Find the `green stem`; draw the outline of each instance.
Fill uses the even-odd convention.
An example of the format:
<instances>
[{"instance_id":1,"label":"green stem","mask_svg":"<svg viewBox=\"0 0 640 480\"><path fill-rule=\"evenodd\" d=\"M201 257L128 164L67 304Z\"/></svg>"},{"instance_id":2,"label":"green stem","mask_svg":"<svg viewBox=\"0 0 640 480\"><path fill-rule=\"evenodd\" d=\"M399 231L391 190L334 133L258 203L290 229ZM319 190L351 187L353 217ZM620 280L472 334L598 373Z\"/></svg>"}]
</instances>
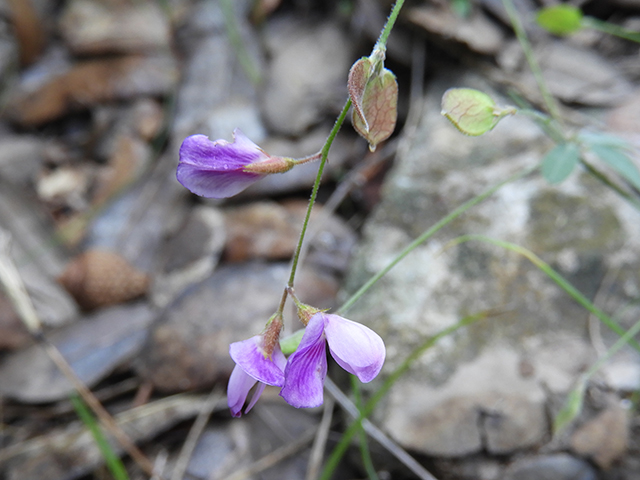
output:
<instances>
[{"instance_id":1,"label":"green stem","mask_svg":"<svg viewBox=\"0 0 640 480\"><path fill-rule=\"evenodd\" d=\"M610 329L622 337L627 332L619 324L605 313L599 309L579 291L550 266L539 257L529 250L521 246L505 241L495 239L481 235L463 235L448 243L448 245L457 245L469 241L476 240L485 242L510 250L523 256L544 273L560 287L576 302L599 319ZM630 338L627 342L640 353L640 343Z\"/></svg>"},{"instance_id":2,"label":"green stem","mask_svg":"<svg viewBox=\"0 0 640 480\"><path fill-rule=\"evenodd\" d=\"M596 18L587 16L582 18L582 27L589 27L603 32L612 35L638 43L640 43L640 32L629 30L614 24L602 21Z\"/></svg>"},{"instance_id":3,"label":"green stem","mask_svg":"<svg viewBox=\"0 0 640 480\"><path fill-rule=\"evenodd\" d=\"M391 31L393 27L401 9L404 3L404 0L398 0L394 5L385 25L377 42L374 50L379 47L386 48L386 44Z\"/></svg>"},{"instance_id":4,"label":"green stem","mask_svg":"<svg viewBox=\"0 0 640 480\"><path fill-rule=\"evenodd\" d=\"M362 420L356 421L359 427L358 430L361 455L363 464L369 480L379 480L378 476L373 463L368 445L366 433L362 425ZM360 413L364 407L363 403L362 394L359 381L355 375L351 375L351 384L354 397L354 402L357 407Z\"/></svg>"},{"instance_id":5,"label":"green stem","mask_svg":"<svg viewBox=\"0 0 640 480\"><path fill-rule=\"evenodd\" d=\"M539 167L535 166L527 169L490 188L473 198L458 207L427 230L401 251L390 263L371 278L339 308L338 313L343 313L347 310L367 291L389 271L413 250L435 234L435 233L472 207L489 197L506 184L524 177Z\"/></svg>"},{"instance_id":6,"label":"green stem","mask_svg":"<svg viewBox=\"0 0 640 480\"><path fill-rule=\"evenodd\" d=\"M536 110L525 108L527 109L518 109L516 114L521 114L534 120L543 131L546 134L557 144L565 143L566 141L564 134L556 122L552 118L545 114Z\"/></svg>"},{"instance_id":7,"label":"green stem","mask_svg":"<svg viewBox=\"0 0 640 480\"><path fill-rule=\"evenodd\" d=\"M488 318L492 312L481 312L481 313L465 317L459 322L454 325L443 330L420 345L388 376L382 386L365 405L360 411L358 418L349 426L328 459L319 480L330 480L333 472L348 448L353 437L360 430L362 421L364 419L371 414L378 403L383 398L393 385L410 367L423 353L434 345L442 338L465 326L469 325L481 319Z\"/></svg>"},{"instance_id":8,"label":"green stem","mask_svg":"<svg viewBox=\"0 0 640 480\"><path fill-rule=\"evenodd\" d=\"M559 107L555 99L551 94L548 88L540 67L536 59L531 45L513 4L513 0L502 0L515 32L517 38L522 48L528 63L533 74L545 104L550 114L559 125L564 125L561 117Z\"/></svg>"},{"instance_id":9,"label":"green stem","mask_svg":"<svg viewBox=\"0 0 640 480\"><path fill-rule=\"evenodd\" d=\"M632 205L637 209L640 210L640 202L630 193L626 191L618 185L612 181L603 173L590 163L588 162L581 156L580 160L582 165L585 167L588 172L605 185L610 188L614 191L621 197Z\"/></svg>"},{"instance_id":10,"label":"green stem","mask_svg":"<svg viewBox=\"0 0 640 480\"><path fill-rule=\"evenodd\" d=\"M241 66L248 78L254 86L259 85L261 81L261 75L253 60L246 49L237 21L234 10L234 0L220 0L220 4L229 41L234 49Z\"/></svg>"},{"instance_id":11,"label":"green stem","mask_svg":"<svg viewBox=\"0 0 640 480\"><path fill-rule=\"evenodd\" d=\"M310 217L317 195L321 181L323 172L327 161L329 150L334 140L342 125L351 106L350 98L345 104L341 113L337 119L321 151L321 159L316 178L312 191L307 210L301 231L295 252L293 257L289 280L287 286L284 290L277 314L278 313L282 314L286 300L289 288L293 288L300 255L307 229Z\"/></svg>"}]
</instances>

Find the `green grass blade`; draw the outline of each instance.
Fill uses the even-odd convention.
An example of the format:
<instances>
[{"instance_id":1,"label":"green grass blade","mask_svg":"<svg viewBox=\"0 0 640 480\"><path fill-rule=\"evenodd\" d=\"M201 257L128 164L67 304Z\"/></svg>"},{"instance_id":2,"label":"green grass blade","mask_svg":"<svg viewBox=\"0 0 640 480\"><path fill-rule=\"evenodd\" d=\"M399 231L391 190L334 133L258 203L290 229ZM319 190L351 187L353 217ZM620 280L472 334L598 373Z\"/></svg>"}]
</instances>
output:
<instances>
[{"instance_id":1,"label":"green grass blade","mask_svg":"<svg viewBox=\"0 0 640 480\"><path fill-rule=\"evenodd\" d=\"M373 463L368 445L366 433L362 425L362 419L358 419L357 423L359 427L358 432L362 461L369 480L379 480L378 476ZM351 379L352 391L354 395L354 402L357 407L359 412L361 413L363 408L363 403L362 394L359 382L356 376L351 375Z\"/></svg>"},{"instance_id":2,"label":"green grass blade","mask_svg":"<svg viewBox=\"0 0 640 480\"><path fill-rule=\"evenodd\" d=\"M115 480L129 480L128 474L121 460L108 442L96 420L86 405L78 395L72 395L70 398L73 406L80 419L90 431L104 459L107 466Z\"/></svg>"},{"instance_id":3,"label":"green grass blade","mask_svg":"<svg viewBox=\"0 0 640 480\"><path fill-rule=\"evenodd\" d=\"M492 195L507 183L523 178L538 168L538 165L527 169L486 190L480 194L461 205L428 229L401 251L391 262L372 277L340 307L336 313L343 314L365 293L387 273L413 250L430 238L441 229L474 206L480 203Z\"/></svg>"},{"instance_id":4,"label":"green grass blade","mask_svg":"<svg viewBox=\"0 0 640 480\"><path fill-rule=\"evenodd\" d=\"M358 432L361 427L362 420L371 414L375 407L397 381L423 353L433 346L441 339L453 333L459 329L472 324L481 319L485 319L494 314L493 312L487 311L465 317L457 323L443 330L429 339L412 351L402 364L399 366L387 377L382 386L365 405L361 410L358 418L346 430L337 446L335 447L326 463L319 480L330 480L332 474L349 446L352 439Z\"/></svg>"},{"instance_id":5,"label":"green grass blade","mask_svg":"<svg viewBox=\"0 0 640 480\"><path fill-rule=\"evenodd\" d=\"M512 243L480 235L466 235L453 240L448 245L456 245L474 240L492 244L512 251L525 257L550 278L572 298L576 302L588 311L594 315L613 331L622 337L626 334L626 331L616 322L610 317L598 308L549 265L528 249ZM628 343L640 353L640 344L633 339L629 339Z\"/></svg>"}]
</instances>

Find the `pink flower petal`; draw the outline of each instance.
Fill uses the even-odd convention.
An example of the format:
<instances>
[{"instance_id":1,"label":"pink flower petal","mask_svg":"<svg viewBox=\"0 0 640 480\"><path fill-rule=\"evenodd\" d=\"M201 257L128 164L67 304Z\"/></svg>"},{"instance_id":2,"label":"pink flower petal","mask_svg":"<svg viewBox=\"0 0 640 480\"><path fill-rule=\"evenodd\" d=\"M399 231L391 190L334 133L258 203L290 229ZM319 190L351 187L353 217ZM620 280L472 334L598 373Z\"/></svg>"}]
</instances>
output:
<instances>
[{"instance_id":1,"label":"pink flower petal","mask_svg":"<svg viewBox=\"0 0 640 480\"><path fill-rule=\"evenodd\" d=\"M242 412L242 408L246 400L248 394L252 387L256 384L256 380L245 373L237 364L233 370L229 379L227 392L228 400L228 405L234 417L240 417ZM254 404L254 399L257 401L255 393L250 406Z\"/></svg>"},{"instance_id":2,"label":"pink flower petal","mask_svg":"<svg viewBox=\"0 0 640 480\"><path fill-rule=\"evenodd\" d=\"M385 359L386 353L384 342L379 335L367 327L359 323L351 321L337 315L321 313L315 314L311 321L314 321L315 317L322 317L324 322L324 330L331 354L338 364L347 371L357 376L362 382L367 383L377 376L381 369Z\"/></svg>"},{"instance_id":3,"label":"pink flower petal","mask_svg":"<svg viewBox=\"0 0 640 480\"><path fill-rule=\"evenodd\" d=\"M243 168L248 164L264 161L270 158L265 152L247 138L240 130L236 129L234 133L234 142L230 143L224 140L210 141L205 135L192 135L184 140L179 152L180 159L176 174L179 182L195 194L209 198L227 198L240 192L264 176L259 174L244 172Z\"/></svg>"},{"instance_id":4,"label":"pink flower petal","mask_svg":"<svg viewBox=\"0 0 640 480\"><path fill-rule=\"evenodd\" d=\"M284 367L286 363L286 359L280 349L278 344L274 350L271 359L265 357L262 347L263 343L263 339L262 335L257 335L246 340L232 343L229 348L230 356L243 371L254 379L269 385L280 386L284 385Z\"/></svg>"},{"instance_id":5,"label":"pink flower petal","mask_svg":"<svg viewBox=\"0 0 640 480\"><path fill-rule=\"evenodd\" d=\"M326 346L323 331L324 325L321 317L315 322L313 318L307 326L299 347L288 359L285 371L285 382L280 394L289 404L297 408L309 408L321 405L323 401L323 386L327 371Z\"/></svg>"}]
</instances>

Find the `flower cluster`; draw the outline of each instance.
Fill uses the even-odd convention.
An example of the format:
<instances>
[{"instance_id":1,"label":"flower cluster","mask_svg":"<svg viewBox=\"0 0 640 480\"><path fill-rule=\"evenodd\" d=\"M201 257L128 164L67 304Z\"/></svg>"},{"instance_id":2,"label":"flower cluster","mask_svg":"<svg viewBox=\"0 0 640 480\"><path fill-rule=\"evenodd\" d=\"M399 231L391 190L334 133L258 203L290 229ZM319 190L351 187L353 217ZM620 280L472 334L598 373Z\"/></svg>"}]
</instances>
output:
<instances>
[{"instance_id":1,"label":"flower cluster","mask_svg":"<svg viewBox=\"0 0 640 480\"><path fill-rule=\"evenodd\" d=\"M327 371L326 344L336 362L347 371L355 375L363 382L368 382L377 376L381 369L385 358L385 346L382 338L366 326L333 314L329 314L320 311L311 316L297 350L286 360L277 342L270 356L267 346L269 342L264 334L230 344L230 354L236 365L228 383L228 403L233 416L240 416L245 402L251 388L258 382L256 390L246 409L245 414L253 407L266 385L281 387L280 395L291 405L297 408L307 408L319 406L323 403L323 386Z\"/></svg>"}]
</instances>

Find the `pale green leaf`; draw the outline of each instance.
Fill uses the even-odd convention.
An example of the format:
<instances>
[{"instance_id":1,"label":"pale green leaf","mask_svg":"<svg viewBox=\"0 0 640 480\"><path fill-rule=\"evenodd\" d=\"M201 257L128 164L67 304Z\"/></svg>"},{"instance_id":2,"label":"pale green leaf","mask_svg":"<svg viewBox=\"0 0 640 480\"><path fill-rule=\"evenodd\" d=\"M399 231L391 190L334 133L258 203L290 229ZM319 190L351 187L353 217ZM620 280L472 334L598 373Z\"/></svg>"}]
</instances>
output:
<instances>
[{"instance_id":1,"label":"pale green leaf","mask_svg":"<svg viewBox=\"0 0 640 480\"><path fill-rule=\"evenodd\" d=\"M640 173L635 165L627 155L627 154L620 149L603 145L594 145L590 148L602 161L608 165L637 189L640 189Z\"/></svg>"},{"instance_id":2,"label":"pale green leaf","mask_svg":"<svg viewBox=\"0 0 640 480\"><path fill-rule=\"evenodd\" d=\"M540 10L536 19L538 24L543 28L551 33L558 35L568 35L574 33L582 28L582 13L580 9L572 5L562 4Z\"/></svg>"},{"instance_id":3,"label":"pale green leaf","mask_svg":"<svg viewBox=\"0 0 640 480\"><path fill-rule=\"evenodd\" d=\"M463 133L472 136L478 136L483 134L494 128L502 117L507 115L514 114L516 109L510 107L502 109L498 107L493 99L485 93L474 89L464 88L452 88L445 92L442 99L442 114L453 123L456 128Z\"/></svg>"},{"instance_id":4,"label":"pale green leaf","mask_svg":"<svg viewBox=\"0 0 640 480\"><path fill-rule=\"evenodd\" d=\"M569 176L579 161L579 150L576 144L570 143L557 145L557 146L547 153L542 162L541 170L544 177L550 184L556 184L561 182Z\"/></svg>"}]
</instances>

